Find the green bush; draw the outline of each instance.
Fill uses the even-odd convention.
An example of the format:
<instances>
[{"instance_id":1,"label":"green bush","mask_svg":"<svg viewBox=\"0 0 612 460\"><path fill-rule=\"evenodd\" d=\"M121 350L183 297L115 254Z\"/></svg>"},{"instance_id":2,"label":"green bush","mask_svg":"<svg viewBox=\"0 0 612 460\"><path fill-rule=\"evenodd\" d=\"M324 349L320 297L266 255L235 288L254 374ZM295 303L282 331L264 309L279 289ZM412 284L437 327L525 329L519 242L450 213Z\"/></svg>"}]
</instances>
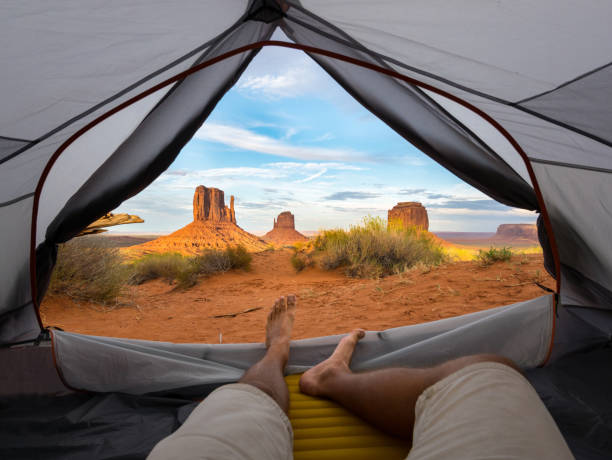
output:
<instances>
[{"instance_id":1,"label":"green bush","mask_svg":"<svg viewBox=\"0 0 612 460\"><path fill-rule=\"evenodd\" d=\"M151 254L143 256L132 263L132 283L139 284L149 280L161 278L171 282L176 281L178 288L187 288L196 284L198 275L208 275L225 272L234 269L242 269L249 270L252 256L243 246L239 245L235 247L229 247L224 250L206 250L194 257L190 257L175 253Z\"/></svg>"},{"instance_id":2,"label":"green bush","mask_svg":"<svg viewBox=\"0 0 612 460\"><path fill-rule=\"evenodd\" d=\"M205 250L199 255L194 257L193 259L194 268L197 274L206 275L221 272L226 272L232 268L230 259L225 251L215 250Z\"/></svg>"},{"instance_id":3,"label":"green bush","mask_svg":"<svg viewBox=\"0 0 612 460\"><path fill-rule=\"evenodd\" d=\"M290 260L292 265L294 269L298 272L302 271L307 266L307 262L304 256L302 256L297 252L295 252L292 256Z\"/></svg>"},{"instance_id":4,"label":"green bush","mask_svg":"<svg viewBox=\"0 0 612 460\"><path fill-rule=\"evenodd\" d=\"M490 265L496 262L505 261L510 261L513 255L511 248L504 247L502 248L495 248L491 247L487 252L481 249L479 251L475 258L478 261L483 265Z\"/></svg>"},{"instance_id":5,"label":"green bush","mask_svg":"<svg viewBox=\"0 0 612 460\"><path fill-rule=\"evenodd\" d=\"M135 284L141 284L149 280L161 278L171 282L177 280L185 282L190 279L196 270L195 269L192 259L184 256L178 253L162 253L160 254L148 254L132 262L131 266L132 272L131 282Z\"/></svg>"},{"instance_id":6,"label":"green bush","mask_svg":"<svg viewBox=\"0 0 612 460\"><path fill-rule=\"evenodd\" d=\"M229 259L231 269L237 269L250 270L252 260L252 256L243 245L238 245L234 247L226 247L225 253Z\"/></svg>"},{"instance_id":7,"label":"green bush","mask_svg":"<svg viewBox=\"0 0 612 460\"><path fill-rule=\"evenodd\" d=\"M446 260L446 255L443 249L430 234L413 227L406 228L394 223L388 225L386 221L380 218L369 217L364 219L361 225L353 226L347 231L339 229L322 231L314 242L315 249L320 252L319 262L322 268L329 270L344 266L347 275L354 277L369 277L376 278L405 271L419 262L428 265L436 265Z\"/></svg>"},{"instance_id":8,"label":"green bush","mask_svg":"<svg viewBox=\"0 0 612 460\"><path fill-rule=\"evenodd\" d=\"M56 264L50 280L49 293L66 295L77 300L89 301L104 304L118 303L118 298L123 292L130 275L130 271L124 264L118 249L107 246L104 240L96 237L80 237L59 245Z\"/></svg>"}]
</instances>

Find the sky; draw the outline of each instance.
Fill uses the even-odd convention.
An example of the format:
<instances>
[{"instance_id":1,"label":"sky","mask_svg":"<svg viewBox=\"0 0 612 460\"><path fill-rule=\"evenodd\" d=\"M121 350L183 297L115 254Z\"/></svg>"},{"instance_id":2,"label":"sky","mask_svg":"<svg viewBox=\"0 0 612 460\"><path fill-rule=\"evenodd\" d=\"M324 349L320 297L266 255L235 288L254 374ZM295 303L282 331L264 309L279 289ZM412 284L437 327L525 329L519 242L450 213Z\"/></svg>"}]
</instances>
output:
<instances>
[{"instance_id":1,"label":"sky","mask_svg":"<svg viewBox=\"0 0 612 460\"><path fill-rule=\"evenodd\" d=\"M223 189L228 206L230 195L234 195L237 224L248 231L260 234L271 230L274 217L287 210L295 214L296 229L306 231L338 227L345 228L358 223L367 215L386 217L388 210L400 201L419 201L427 208L431 231L492 232L502 223L534 223L536 214L499 204L453 175L410 144L359 104L302 51L267 47L258 54L236 84L222 99L204 124L182 150L173 164L145 190L125 202L115 211L139 215L146 223L116 228L115 232L146 233L166 233L176 230L192 221L192 201L195 187L201 185Z\"/></svg>"}]
</instances>

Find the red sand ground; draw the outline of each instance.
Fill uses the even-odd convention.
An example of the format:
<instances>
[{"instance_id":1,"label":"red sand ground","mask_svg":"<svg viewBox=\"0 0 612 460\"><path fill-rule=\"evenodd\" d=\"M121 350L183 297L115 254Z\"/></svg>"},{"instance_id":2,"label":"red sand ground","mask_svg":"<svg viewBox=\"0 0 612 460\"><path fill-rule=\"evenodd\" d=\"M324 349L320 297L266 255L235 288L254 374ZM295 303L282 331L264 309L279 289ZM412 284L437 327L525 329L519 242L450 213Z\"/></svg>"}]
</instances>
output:
<instances>
[{"instance_id":1,"label":"red sand ground","mask_svg":"<svg viewBox=\"0 0 612 460\"><path fill-rule=\"evenodd\" d=\"M416 269L408 273L375 280L352 279L345 277L341 271L329 272L310 267L297 275L289 262L292 251L285 249L254 254L252 272L234 271L200 280L197 285L187 290L177 290L166 282L158 280L133 287L131 295L126 298L133 305L106 309L97 305L75 302L65 297L46 297L41 308L41 316L46 325L58 326L66 330L87 334L178 342L196 342L219 343L221 335L223 343L263 342L264 323L269 307L278 296L291 293L297 294L298 302L294 334L295 339L342 333L358 327L377 330L441 319L529 299L546 293L532 282L536 278L551 289L555 283L542 268L542 255L516 256L510 261L482 267L475 262L456 262L425 271ZM216 318L212 316L239 312L254 307L264 308L229 318Z\"/></svg>"}]
</instances>

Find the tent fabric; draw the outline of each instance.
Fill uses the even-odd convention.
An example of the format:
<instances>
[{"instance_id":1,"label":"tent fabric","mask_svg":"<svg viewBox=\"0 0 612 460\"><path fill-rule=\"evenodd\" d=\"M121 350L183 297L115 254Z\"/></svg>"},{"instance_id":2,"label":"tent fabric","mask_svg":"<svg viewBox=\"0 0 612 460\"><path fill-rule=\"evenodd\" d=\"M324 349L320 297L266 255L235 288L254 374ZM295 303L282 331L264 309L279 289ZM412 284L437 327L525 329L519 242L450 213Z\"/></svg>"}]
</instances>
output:
<instances>
[{"instance_id":1,"label":"tent fabric","mask_svg":"<svg viewBox=\"0 0 612 460\"><path fill-rule=\"evenodd\" d=\"M526 376L538 393L557 424L576 459L602 460L610 458L612 450L612 401L609 396L609 383L612 379L612 368L601 363L609 363L612 358L612 349L608 347L598 348L573 353L545 368L538 368L527 371Z\"/></svg>"},{"instance_id":2,"label":"tent fabric","mask_svg":"<svg viewBox=\"0 0 612 460\"><path fill-rule=\"evenodd\" d=\"M489 115L519 143L532 164L521 167L518 155L474 112L435 92L420 89L393 78L312 53L313 57L365 106L416 145L459 176L502 202L530 209L554 206L560 190L572 197L572 212L558 208L553 220L553 236L561 235L558 247L562 266L568 266L579 275L562 277L561 298L584 307L611 308L588 288L580 295L579 277L590 280L604 292L610 291L612 247L602 243L601 230L610 224L609 206L598 197L610 195L610 138L606 129L612 119L609 97L611 47L606 20L612 7L595 1L583 2L580 7L548 0L534 6L525 1L483 4L475 0L456 7L420 0L409 3L388 0L376 5L363 1L243 2L184 1L171 5L145 5L136 0L125 2L95 2L84 9L67 1L50 12L38 1L13 2L5 6L0 36L22 37L0 54L6 63L0 76L0 89L5 96L0 121L0 215L8 256L0 268L0 313L8 312L33 299L30 291L31 215L36 212L36 245L45 250L79 230L77 197L91 196L83 202L94 203L99 192L115 191L108 207L130 197L163 170L186 139L189 128L169 127L159 133L158 141L141 144L154 149L137 161L122 159L154 118L162 120L180 83L126 111L115 120L128 119L123 130L115 129L107 151L87 152L87 135L76 142L67 158L87 157L70 181L61 182L60 168L51 173L39 201L46 206L39 212L33 209L36 188L49 158L65 141L95 118L160 81L200 62L226 38L252 27L281 27L297 44L311 44L387 68L437 88ZM203 72L216 81L233 82L244 68L220 63ZM126 166L135 168L107 187L94 185L96 170L117 174L116 168ZM535 203L530 181L535 178L540 186L542 203ZM261 41L266 35L243 35L245 44ZM580 229L581 239L564 238L569 229ZM109 210L96 204L83 218ZM550 181L559 179L559 167L567 167L563 183ZM580 228L591 216L593 225L586 229ZM43 264L36 271L49 270L50 264ZM218 98L229 86L219 86ZM207 115L202 110L198 123Z\"/></svg>"},{"instance_id":3,"label":"tent fabric","mask_svg":"<svg viewBox=\"0 0 612 460\"><path fill-rule=\"evenodd\" d=\"M196 406L197 402L174 396L140 396L114 393L102 394L78 393L60 397L45 395L4 397L0 409L0 457L18 460L36 458L50 460L70 458L88 460L93 458L116 459L144 459L156 443L178 428ZM601 460L609 458L611 433L609 387L604 383L611 378L608 367L602 368L601 363L611 360L610 348L598 348L589 351L572 354L551 366L526 371L526 376L542 397L576 458L583 460Z\"/></svg>"},{"instance_id":4,"label":"tent fabric","mask_svg":"<svg viewBox=\"0 0 612 460\"><path fill-rule=\"evenodd\" d=\"M247 369L265 354L264 344L180 344L82 335L63 331L53 331L54 350L58 368L65 382L72 388L91 391L114 391L132 394L158 393L170 391L174 394L197 394L223 383L237 381ZM456 357L477 353L498 353L512 359L525 369L540 365L547 356L552 335L553 313L553 296L547 295L529 301L433 322L368 333L360 342L352 361L352 368L361 371L392 366L407 366L424 367L434 365ZM331 354L341 335L293 341L287 373L301 373Z\"/></svg>"},{"instance_id":5,"label":"tent fabric","mask_svg":"<svg viewBox=\"0 0 612 460\"><path fill-rule=\"evenodd\" d=\"M401 364L424 365L474 351L496 351L518 360L525 367L537 366L547 357L551 325L556 324L551 366L574 354L612 340L612 249L605 231L612 226L612 45L609 28L612 4L591 0L581 2L508 0L493 2L470 0L455 4L434 0L330 1L314 0L183 0L155 3L132 0L59 1L50 6L37 0L11 0L2 4L0 66L0 232L3 250L0 268L0 344L32 338L40 329L35 312L53 265L56 244L71 237L89 222L139 191L161 173L246 67L259 46L183 78L105 120L92 131L83 132L95 120L156 85L220 53L267 40L278 27L299 46L310 45L392 71L411 79L411 83L311 51L309 55L371 112L448 169L498 201L540 212L553 231L546 236L560 263L557 317L552 316L552 296L465 319L370 334L362 345L362 368ZM63 374L74 386L139 393L180 388L193 392L235 377L264 351L259 345L221 346L168 344L92 337L56 332L56 349ZM545 382L540 392L568 413L579 411L570 388L582 388L563 372ZM333 348L338 337L299 342L292 371L303 370ZM48 169L54 153L77 133L83 134L58 157L54 168ZM575 445L583 458L596 457L586 444ZM589 417L581 417L574 434L588 426ZM565 393L548 391L557 384L570 389ZM607 359L604 353L592 355L595 363ZM96 147L102 135L107 141L105 148ZM600 426L590 439L596 447ZM590 401L606 397L595 390ZM144 369L155 378L143 379ZM574 373L580 360L570 365Z\"/></svg>"},{"instance_id":6,"label":"tent fabric","mask_svg":"<svg viewBox=\"0 0 612 460\"><path fill-rule=\"evenodd\" d=\"M0 405L0 458L14 460L27 460L36 459L53 460L130 459L145 459L157 442L169 435L181 425L198 403L187 399L150 396L139 396L111 393L107 394L73 394L62 396L15 396L3 399Z\"/></svg>"}]
</instances>

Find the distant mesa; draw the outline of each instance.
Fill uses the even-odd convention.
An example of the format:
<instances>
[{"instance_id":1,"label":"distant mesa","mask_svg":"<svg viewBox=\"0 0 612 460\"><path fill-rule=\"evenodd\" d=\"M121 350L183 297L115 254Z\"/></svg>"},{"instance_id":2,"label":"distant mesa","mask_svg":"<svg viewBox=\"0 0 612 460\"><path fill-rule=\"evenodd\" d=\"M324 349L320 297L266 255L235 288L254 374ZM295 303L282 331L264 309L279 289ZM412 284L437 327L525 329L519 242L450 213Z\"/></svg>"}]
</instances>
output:
<instances>
[{"instance_id":1,"label":"distant mesa","mask_svg":"<svg viewBox=\"0 0 612 460\"><path fill-rule=\"evenodd\" d=\"M305 241L309 239L299 232L295 230L295 219L293 214L288 211L281 212L276 219L274 219L273 229L262 237L265 241L275 245L293 244L299 241Z\"/></svg>"},{"instance_id":2,"label":"distant mesa","mask_svg":"<svg viewBox=\"0 0 612 460\"><path fill-rule=\"evenodd\" d=\"M534 224L502 224L498 226L496 233L493 238L503 240L528 240L538 242L537 226Z\"/></svg>"},{"instance_id":3,"label":"distant mesa","mask_svg":"<svg viewBox=\"0 0 612 460\"><path fill-rule=\"evenodd\" d=\"M124 249L126 254L135 257L150 253L177 252L186 255L195 255L207 249L224 249L229 246L242 245L248 250L254 252L261 251L267 248L266 242L242 229L237 225L234 207L234 196L230 196L230 207L225 206L224 192L219 189L201 185L196 187L193 202L193 222L167 236L163 236L151 241Z\"/></svg>"},{"instance_id":4,"label":"distant mesa","mask_svg":"<svg viewBox=\"0 0 612 460\"><path fill-rule=\"evenodd\" d=\"M400 202L389 211L388 212L388 222L398 221L402 223L404 227L415 226L424 230L428 231L429 227L429 222L426 208L422 206L422 204L418 202Z\"/></svg>"}]
</instances>

